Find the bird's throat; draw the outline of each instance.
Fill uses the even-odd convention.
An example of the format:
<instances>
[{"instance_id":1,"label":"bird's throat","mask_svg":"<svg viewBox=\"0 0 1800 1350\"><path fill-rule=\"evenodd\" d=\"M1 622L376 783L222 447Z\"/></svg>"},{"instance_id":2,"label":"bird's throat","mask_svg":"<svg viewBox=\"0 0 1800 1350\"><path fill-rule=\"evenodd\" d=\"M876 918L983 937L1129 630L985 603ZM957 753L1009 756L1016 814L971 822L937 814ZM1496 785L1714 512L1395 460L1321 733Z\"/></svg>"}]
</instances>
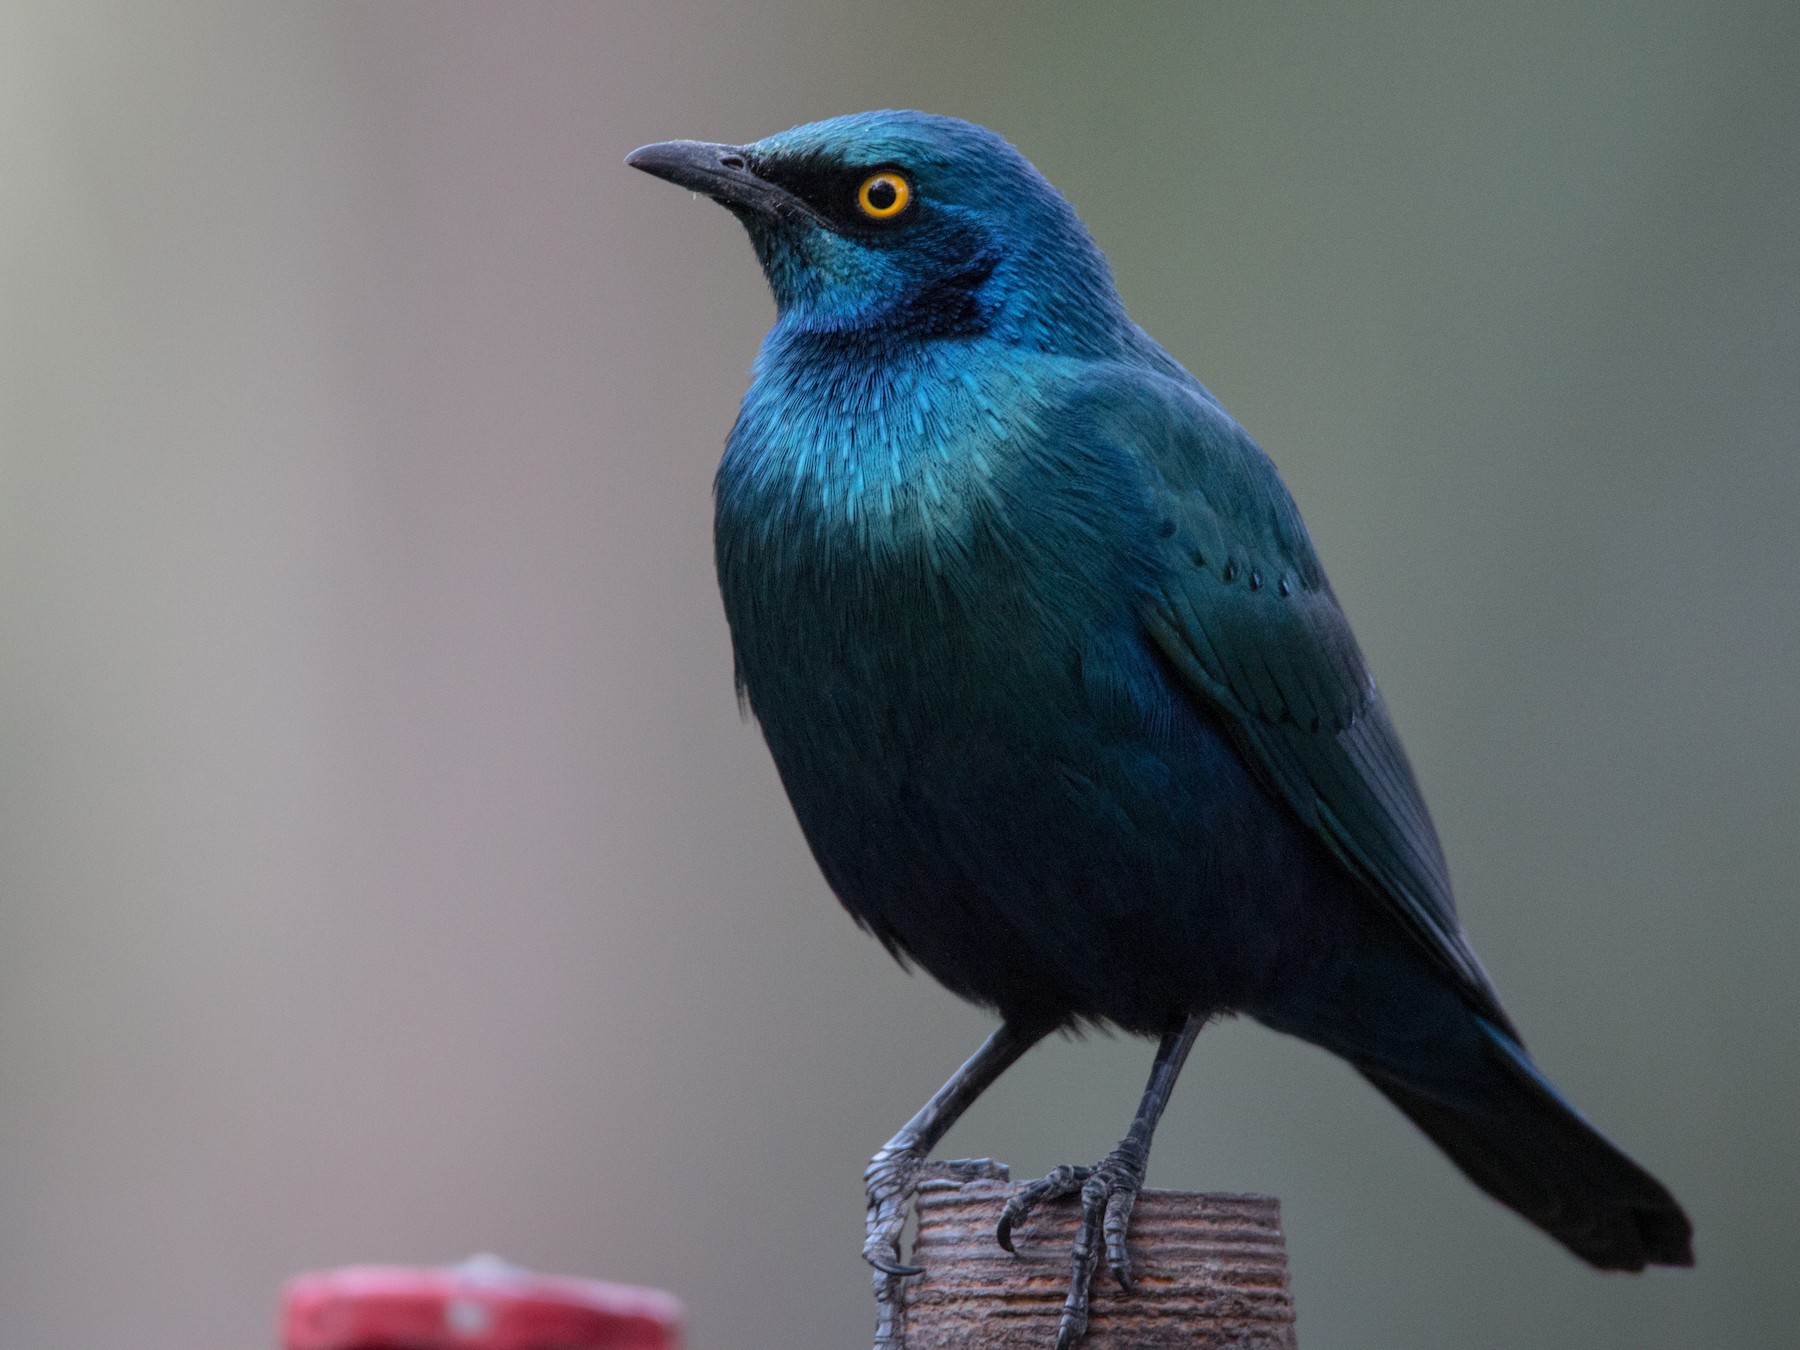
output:
<instances>
[{"instance_id":1,"label":"bird's throat","mask_svg":"<svg viewBox=\"0 0 1800 1350\"><path fill-rule=\"evenodd\" d=\"M1050 372L1037 381L1021 373L1019 363L985 359L984 342L938 341L892 345L852 363L821 348L810 333L777 328L765 345L720 470L721 504L730 493L750 492L791 529L881 548L915 542L931 550L966 547L1004 460L1034 432Z\"/></svg>"}]
</instances>

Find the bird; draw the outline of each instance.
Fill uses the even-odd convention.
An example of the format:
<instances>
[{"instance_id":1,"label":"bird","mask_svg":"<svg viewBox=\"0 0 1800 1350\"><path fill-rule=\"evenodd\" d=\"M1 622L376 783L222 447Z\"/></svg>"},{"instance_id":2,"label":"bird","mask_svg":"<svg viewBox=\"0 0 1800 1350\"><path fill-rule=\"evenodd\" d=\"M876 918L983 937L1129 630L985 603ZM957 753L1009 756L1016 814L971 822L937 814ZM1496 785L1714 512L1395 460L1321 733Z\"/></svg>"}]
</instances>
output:
<instances>
[{"instance_id":1,"label":"bird","mask_svg":"<svg viewBox=\"0 0 1800 1350\"><path fill-rule=\"evenodd\" d=\"M1345 1058L1485 1191L1598 1269L1692 1265L1692 1224L1669 1191L1592 1126L1535 1065L1459 923L1442 846L1390 715L1290 494L1271 461L1211 392L1129 318L1103 255L1067 200L1004 137L968 121L893 109L818 120L742 146L683 140L644 145L626 163L719 202L745 226L777 306L715 476L715 558L740 699L758 724L817 865L847 911L892 954L999 1017L1000 1027L868 1164L864 1255L874 1269L878 1350L899 1350L905 1334L901 1237L923 1160L973 1100L1046 1034L1097 1026L1158 1040L1151 1075L1129 1130L1096 1164L1063 1167L1010 1193L995 1236L1004 1248L1035 1208L1071 1199L1081 1207L1056 1345L1068 1350L1083 1338L1097 1265L1130 1290L1129 1223L1157 1124L1198 1031L1213 1019L1242 1014Z\"/></svg>"}]
</instances>

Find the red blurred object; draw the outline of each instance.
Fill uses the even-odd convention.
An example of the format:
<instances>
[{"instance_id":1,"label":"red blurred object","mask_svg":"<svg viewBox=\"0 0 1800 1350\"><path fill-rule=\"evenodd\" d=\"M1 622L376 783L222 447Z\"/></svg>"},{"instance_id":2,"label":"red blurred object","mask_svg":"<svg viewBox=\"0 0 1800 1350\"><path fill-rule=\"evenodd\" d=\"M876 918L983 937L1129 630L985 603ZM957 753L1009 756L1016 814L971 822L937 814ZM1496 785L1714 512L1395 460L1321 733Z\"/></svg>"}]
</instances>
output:
<instances>
[{"instance_id":1,"label":"red blurred object","mask_svg":"<svg viewBox=\"0 0 1800 1350\"><path fill-rule=\"evenodd\" d=\"M538 1275L489 1256L479 1256L456 1266L438 1268L350 1267L295 1276L284 1288L281 1333L283 1350L680 1350L682 1309L668 1292L576 1278Z\"/></svg>"}]
</instances>

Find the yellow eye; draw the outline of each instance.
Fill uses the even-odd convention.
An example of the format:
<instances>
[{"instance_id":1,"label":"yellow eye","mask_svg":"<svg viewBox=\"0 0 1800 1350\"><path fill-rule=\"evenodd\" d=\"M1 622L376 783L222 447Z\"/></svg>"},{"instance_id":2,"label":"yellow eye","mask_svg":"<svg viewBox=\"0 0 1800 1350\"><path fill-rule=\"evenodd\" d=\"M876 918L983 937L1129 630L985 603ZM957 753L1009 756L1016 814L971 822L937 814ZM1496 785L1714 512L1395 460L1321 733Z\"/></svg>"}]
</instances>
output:
<instances>
[{"instance_id":1,"label":"yellow eye","mask_svg":"<svg viewBox=\"0 0 1800 1350\"><path fill-rule=\"evenodd\" d=\"M910 201L911 187L904 177L894 171L883 171L871 175L862 182L857 194L857 203L860 210L871 219L880 220L892 219L903 211Z\"/></svg>"}]
</instances>

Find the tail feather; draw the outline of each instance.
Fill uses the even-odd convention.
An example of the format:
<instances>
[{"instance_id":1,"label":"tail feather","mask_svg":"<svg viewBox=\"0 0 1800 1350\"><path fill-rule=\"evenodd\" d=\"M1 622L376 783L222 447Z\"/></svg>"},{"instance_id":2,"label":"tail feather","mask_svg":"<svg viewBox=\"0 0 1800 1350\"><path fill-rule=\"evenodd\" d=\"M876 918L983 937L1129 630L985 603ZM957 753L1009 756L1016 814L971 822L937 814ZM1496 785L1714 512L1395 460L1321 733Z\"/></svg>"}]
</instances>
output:
<instances>
[{"instance_id":1,"label":"tail feather","mask_svg":"<svg viewBox=\"0 0 1800 1350\"><path fill-rule=\"evenodd\" d=\"M1404 938L1376 924L1365 933L1341 981L1321 983L1256 1013L1262 1021L1343 1056L1439 1146L1469 1179L1599 1269L1638 1271L1647 1265L1692 1266L1692 1224L1667 1189L1607 1140L1545 1078L1513 1035L1475 1012Z\"/></svg>"},{"instance_id":2,"label":"tail feather","mask_svg":"<svg viewBox=\"0 0 1800 1350\"><path fill-rule=\"evenodd\" d=\"M1590 1264L1605 1270L1641 1271L1646 1265L1692 1266L1692 1224L1667 1189L1602 1136L1542 1075L1515 1040L1483 1019L1474 1018L1482 1031L1485 1065L1474 1074L1466 1063L1441 1089L1417 1073L1396 1074L1389 1065L1360 1060L1357 1068L1448 1155L1476 1185L1544 1230Z\"/></svg>"}]
</instances>

